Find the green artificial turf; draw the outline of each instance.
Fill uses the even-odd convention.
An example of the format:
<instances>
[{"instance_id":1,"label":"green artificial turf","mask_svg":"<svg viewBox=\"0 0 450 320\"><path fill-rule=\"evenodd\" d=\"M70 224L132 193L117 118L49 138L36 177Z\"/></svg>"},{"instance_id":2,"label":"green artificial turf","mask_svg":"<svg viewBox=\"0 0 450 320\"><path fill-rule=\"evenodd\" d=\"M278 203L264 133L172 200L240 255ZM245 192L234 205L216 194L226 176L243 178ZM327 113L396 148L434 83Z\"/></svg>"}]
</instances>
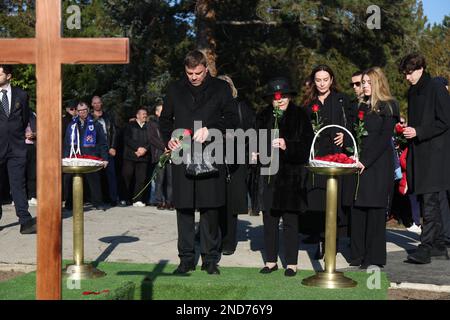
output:
<instances>
[{"instance_id":1,"label":"green artificial turf","mask_svg":"<svg viewBox=\"0 0 450 320\"><path fill-rule=\"evenodd\" d=\"M134 294L134 299L173 300L382 300L386 299L389 282L385 274L381 272L381 289L367 289L367 278L372 275L364 272L348 272L344 274L358 282L358 287L347 289L324 289L304 286L300 283L304 278L313 275L313 271L299 271L296 277L284 277L283 269L267 275L259 274L257 268L220 267L221 275L209 275L198 266L196 271L183 276L171 275L176 266L163 263L157 264L138 264L105 262L99 264L98 268L107 273L107 276L99 279L81 281L81 289L69 289L74 287L74 283L63 280L63 300L130 299ZM0 299L26 300L35 299L35 273L31 273L0 283ZM93 291L98 292L109 289L109 293L104 293L97 295L83 295L83 291Z\"/></svg>"}]
</instances>

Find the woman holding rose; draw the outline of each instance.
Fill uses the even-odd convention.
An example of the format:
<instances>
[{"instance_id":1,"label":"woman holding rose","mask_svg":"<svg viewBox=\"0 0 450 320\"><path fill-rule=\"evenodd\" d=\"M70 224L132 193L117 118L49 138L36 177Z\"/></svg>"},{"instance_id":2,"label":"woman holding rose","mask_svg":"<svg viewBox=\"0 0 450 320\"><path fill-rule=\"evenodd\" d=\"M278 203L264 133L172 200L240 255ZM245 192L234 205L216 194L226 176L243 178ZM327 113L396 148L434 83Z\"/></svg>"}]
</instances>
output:
<instances>
[{"instance_id":1,"label":"woman holding rose","mask_svg":"<svg viewBox=\"0 0 450 320\"><path fill-rule=\"evenodd\" d=\"M337 81L331 68L326 65L320 65L313 69L309 77L312 81L309 87L307 87L302 104L310 118L315 133L321 128L328 125L337 125L351 129L352 124L351 122L354 117L349 98L344 94L339 92ZM320 239L322 244L318 248L316 259L323 258L324 238L323 234L325 223L326 183L326 177L317 175L309 174L307 186L307 207L308 215L303 215L300 225L305 232L311 234L310 238L305 239L304 243L317 243ZM343 131L338 128L332 128L322 132L316 141L315 146L316 156L324 156L343 152L344 143L347 144L351 142L348 136L345 140ZM338 224L341 226L347 226L347 217L338 203ZM341 186L338 190L342 191Z\"/></svg>"},{"instance_id":2,"label":"woman holding rose","mask_svg":"<svg viewBox=\"0 0 450 320\"><path fill-rule=\"evenodd\" d=\"M376 67L363 72L362 82L365 98L364 102L359 105L358 121L357 126L363 126L366 132L361 138L361 144L359 148L359 182L355 194L352 211L351 228L351 265L365 269L370 265L384 266L386 262L386 236L385 225L386 213L392 197L394 184L394 149L392 145L392 139L395 125L399 119L399 108L397 103L391 95L387 79L380 68Z\"/></svg>"},{"instance_id":3,"label":"woman holding rose","mask_svg":"<svg viewBox=\"0 0 450 320\"><path fill-rule=\"evenodd\" d=\"M303 188L304 175L303 166L307 161L313 137L313 130L308 117L304 110L296 106L292 101L295 91L291 88L287 78L276 78L269 81L268 90L265 96L271 104L258 115L256 125L257 130L268 130L267 150L272 150L271 159L275 160L274 151L278 152L279 165L277 171L275 167L269 169L269 175L264 177L264 209L263 214L265 253L265 266L259 273L267 274L277 270L277 266L279 247L279 222L281 217L283 221L283 240L286 266L285 276L295 276L297 271L298 255L298 214L304 207L305 190ZM269 133L273 129L278 129L277 137L272 140Z\"/></svg>"}]
</instances>

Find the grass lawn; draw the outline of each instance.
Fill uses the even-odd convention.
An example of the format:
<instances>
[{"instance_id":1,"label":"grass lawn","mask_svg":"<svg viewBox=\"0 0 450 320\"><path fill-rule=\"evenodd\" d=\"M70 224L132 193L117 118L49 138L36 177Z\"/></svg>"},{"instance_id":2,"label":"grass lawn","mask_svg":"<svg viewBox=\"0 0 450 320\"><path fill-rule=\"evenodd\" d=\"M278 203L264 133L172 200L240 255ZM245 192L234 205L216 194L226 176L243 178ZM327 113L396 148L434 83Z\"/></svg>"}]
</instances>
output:
<instances>
[{"instance_id":1,"label":"grass lawn","mask_svg":"<svg viewBox=\"0 0 450 320\"><path fill-rule=\"evenodd\" d=\"M348 272L344 274L358 282L358 287L349 289L324 289L302 286L301 281L315 272L311 271L300 271L295 278L285 277L283 269L268 275L259 274L257 268L221 267L221 275L209 275L198 266L196 271L184 276L176 276L171 274L176 266L163 263L157 264L139 264L104 262L99 264L98 268L107 273L107 276L99 279L82 281L79 289L68 289L75 285L63 279L63 299L70 300L126 299L147 300L383 300L387 299L387 290L389 286L389 282L385 274L381 272L381 289L369 290L366 285L367 278L372 275L364 272ZM0 300L35 300L35 272L0 283ZM96 295L82 295L86 291L100 292L107 289L110 293L103 293ZM132 289L134 283L134 293Z\"/></svg>"}]
</instances>

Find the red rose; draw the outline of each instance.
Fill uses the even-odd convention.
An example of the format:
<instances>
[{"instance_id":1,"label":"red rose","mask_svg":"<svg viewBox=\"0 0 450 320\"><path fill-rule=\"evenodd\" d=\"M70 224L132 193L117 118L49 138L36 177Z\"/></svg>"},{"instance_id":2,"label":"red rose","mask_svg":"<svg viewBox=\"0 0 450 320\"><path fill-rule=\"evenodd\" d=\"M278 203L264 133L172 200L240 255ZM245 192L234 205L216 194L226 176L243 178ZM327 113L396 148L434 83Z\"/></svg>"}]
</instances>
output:
<instances>
[{"instance_id":1,"label":"red rose","mask_svg":"<svg viewBox=\"0 0 450 320\"><path fill-rule=\"evenodd\" d=\"M312 106L312 112L317 113L320 109L319 105L315 104Z\"/></svg>"},{"instance_id":2,"label":"red rose","mask_svg":"<svg viewBox=\"0 0 450 320\"><path fill-rule=\"evenodd\" d=\"M189 129L184 129L183 136L188 136L192 135L192 131Z\"/></svg>"},{"instance_id":3,"label":"red rose","mask_svg":"<svg viewBox=\"0 0 450 320\"><path fill-rule=\"evenodd\" d=\"M362 121L364 120L364 112L363 111L359 111L358 116L359 120Z\"/></svg>"},{"instance_id":4,"label":"red rose","mask_svg":"<svg viewBox=\"0 0 450 320\"><path fill-rule=\"evenodd\" d=\"M400 123L397 123L395 127L395 130L397 134L403 134L404 128Z\"/></svg>"},{"instance_id":5,"label":"red rose","mask_svg":"<svg viewBox=\"0 0 450 320\"><path fill-rule=\"evenodd\" d=\"M275 92L274 96L274 100L277 101L282 99L282 95L281 92Z\"/></svg>"}]
</instances>

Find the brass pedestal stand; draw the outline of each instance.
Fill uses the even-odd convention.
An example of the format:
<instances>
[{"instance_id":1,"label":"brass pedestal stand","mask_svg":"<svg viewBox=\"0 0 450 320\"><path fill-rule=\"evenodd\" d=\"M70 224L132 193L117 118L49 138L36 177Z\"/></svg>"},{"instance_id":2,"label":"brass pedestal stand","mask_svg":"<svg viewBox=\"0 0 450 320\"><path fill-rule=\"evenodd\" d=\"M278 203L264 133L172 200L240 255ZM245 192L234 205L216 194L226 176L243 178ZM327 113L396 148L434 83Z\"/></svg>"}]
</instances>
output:
<instances>
[{"instance_id":1,"label":"brass pedestal stand","mask_svg":"<svg viewBox=\"0 0 450 320\"><path fill-rule=\"evenodd\" d=\"M357 286L357 282L344 276L342 272L336 272L336 243L337 221L337 212L338 176L351 174L357 172L357 168L322 167L308 167L306 168L315 174L328 176L327 180L326 203L326 218L325 241L325 271L316 272L316 275L307 278L302 281L303 285L325 288L349 288Z\"/></svg>"},{"instance_id":2,"label":"brass pedestal stand","mask_svg":"<svg viewBox=\"0 0 450 320\"><path fill-rule=\"evenodd\" d=\"M67 273L64 275L73 280L79 280L96 278L105 276L105 273L93 267L92 265L84 263L84 221L83 198L83 174L92 173L100 170L104 167L94 166L63 166L63 172L73 174L73 256L74 264L68 265L64 271Z\"/></svg>"}]
</instances>

